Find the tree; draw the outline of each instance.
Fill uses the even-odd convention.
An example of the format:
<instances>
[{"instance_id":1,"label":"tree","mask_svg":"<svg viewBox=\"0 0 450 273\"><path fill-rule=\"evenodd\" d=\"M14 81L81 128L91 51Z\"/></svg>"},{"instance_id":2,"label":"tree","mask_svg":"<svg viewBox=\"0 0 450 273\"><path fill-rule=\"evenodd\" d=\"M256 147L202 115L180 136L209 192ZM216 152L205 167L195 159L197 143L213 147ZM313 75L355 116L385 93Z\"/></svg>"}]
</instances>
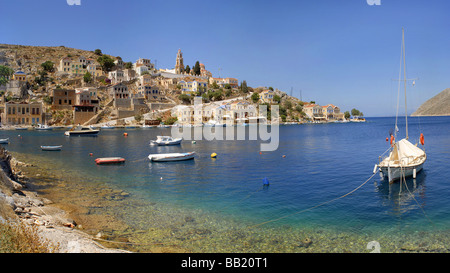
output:
<instances>
[{"instance_id":1,"label":"tree","mask_svg":"<svg viewBox=\"0 0 450 273\"><path fill-rule=\"evenodd\" d=\"M198 75L202 74L199 72L201 71L200 69L200 65L198 60L195 64L194 68L193 66L194 75Z\"/></svg>"},{"instance_id":2,"label":"tree","mask_svg":"<svg viewBox=\"0 0 450 273\"><path fill-rule=\"evenodd\" d=\"M345 119L349 119L351 115L350 115L349 111L345 111L344 115Z\"/></svg>"},{"instance_id":3,"label":"tree","mask_svg":"<svg viewBox=\"0 0 450 273\"><path fill-rule=\"evenodd\" d=\"M185 69L186 74L190 74L191 69L190 68L188 64Z\"/></svg>"},{"instance_id":4,"label":"tree","mask_svg":"<svg viewBox=\"0 0 450 273\"><path fill-rule=\"evenodd\" d=\"M191 100L191 97L185 94L180 94L178 98L184 103L186 104L190 104Z\"/></svg>"},{"instance_id":5,"label":"tree","mask_svg":"<svg viewBox=\"0 0 450 273\"><path fill-rule=\"evenodd\" d=\"M287 109L291 109L292 107L293 106L291 101L287 100L284 102L284 104Z\"/></svg>"},{"instance_id":6,"label":"tree","mask_svg":"<svg viewBox=\"0 0 450 273\"><path fill-rule=\"evenodd\" d=\"M113 68L115 64L114 63L114 59L113 59L107 55L103 55L99 57L98 57L97 61L100 65L101 66L103 71L105 72L109 72Z\"/></svg>"},{"instance_id":7,"label":"tree","mask_svg":"<svg viewBox=\"0 0 450 273\"><path fill-rule=\"evenodd\" d=\"M14 71L10 68L9 67L0 65L0 85L6 84L9 80L9 78L13 75Z\"/></svg>"},{"instance_id":8,"label":"tree","mask_svg":"<svg viewBox=\"0 0 450 273\"><path fill-rule=\"evenodd\" d=\"M131 63L133 62L128 62L126 63L125 64L125 69L132 69L133 64Z\"/></svg>"},{"instance_id":9,"label":"tree","mask_svg":"<svg viewBox=\"0 0 450 273\"><path fill-rule=\"evenodd\" d=\"M252 94L251 98L254 103L257 103L258 102L260 97L258 93L256 93L256 92Z\"/></svg>"},{"instance_id":10,"label":"tree","mask_svg":"<svg viewBox=\"0 0 450 273\"><path fill-rule=\"evenodd\" d=\"M231 89L232 88L230 84L228 83L226 84L225 84L224 88L227 89Z\"/></svg>"},{"instance_id":11,"label":"tree","mask_svg":"<svg viewBox=\"0 0 450 273\"><path fill-rule=\"evenodd\" d=\"M219 88L218 84L214 81L211 85L211 88L215 89L219 89Z\"/></svg>"},{"instance_id":12,"label":"tree","mask_svg":"<svg viewBox=\"0 0 450 273\"><path fill-rule=\"evenodd\" d=\"M276 103L280 103L281 99L282 98L278 95L274 95L273 98L273 99Z\"/></svg>"},{"instance_id":13,"label":"tree","mask_svg":"<svg viewBox=\"0 0 450 273\"><path fill-rule=\"evenodd\" d=\"M42 62L41 66L44 70L44 71L48 72L52 73L50 72L54 72L54 63L50 61L47 61L43 63Z\"/></svg>"},{"instance_id":14,"label":"tree","mask_svg":"<svg viewBox=\"0 0 450 273\"><path fill-rule=\"evenodd\" d=\"M94 54L99 55L97 56L102 56L103 55L101 50L99 49L95 49Z\"/></svg>"},{"instance_id":15,"label":"tree","mask_svg":"<svg viewBox=\"0 0 450 273\"><path fill-rule=\"evenodd\" d=\"M250 92L249 91L246 81L244 80L241 84L240 89L241 87L241 92L246 93Z\"/></svg>"},{"instance_id":16,"label":"tree","mask_svg":"<svg viewBox=\"0 0 450 273\"><path fill-rule=\"evenodd\" d=\"M92 82L92 76L90 72L86 72L83 77L83 79L85 83L89 83Z\"/></svg>"},{"instance_id":17,"label":"tree","mask_svg":"<svg viewBox=\"0 0 450 273\"><path fill-rule=\"evenodd\" d=\"M358 110L354 108L351 110L351 115L354 116L362 116L362 113Z\"/></svg>"}]
</instances>

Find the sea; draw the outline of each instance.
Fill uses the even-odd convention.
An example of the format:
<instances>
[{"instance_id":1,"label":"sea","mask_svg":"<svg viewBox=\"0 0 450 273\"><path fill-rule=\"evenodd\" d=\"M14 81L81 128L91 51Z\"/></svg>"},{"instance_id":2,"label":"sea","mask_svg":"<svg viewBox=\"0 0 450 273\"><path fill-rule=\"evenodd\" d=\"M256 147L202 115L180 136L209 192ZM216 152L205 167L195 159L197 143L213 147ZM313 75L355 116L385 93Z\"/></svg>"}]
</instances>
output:
<instances>
[{"instance_id":1,"label":"sea","mask_svg":"<svg viewBox=\"0 0 450 273\"><path fill-rule=\"evenodd\" d=\"M184 140L180 146L157 146L148 144L159 135L171 135L171 128L104 129L95 137L64 137L64 130L38 131L0 130L0 138L9 137L11 143L2 145L20 161L31 164L22 170L30 179L27 186L53 201L53 205L66 209L77 223L79 228L101 240L104 245L140 252L284 252L371 252L375 241L380 252L448 252L450 248L450 180L447 173L450 163L450 117L408 117L409 140L414 144L418 143L420 134L424 134L427 160L422 171L405 182L390 184L373 171L381 156L390 146L387 139L395 130L396 117L368 117L364 123L340 123L285 125L279 125L279 146L275 151L261 151L261 144L268 141L248 139L248 126L245 140ZM149 162L148 154L196 151L195 160L176 162ZM126 163L117 165L95 165L96 157L125 157ZM398 140L405 137L405 119L398 117ZM40 145L63 145L62 151L41 151ZM217 158L211 158L211 153L217 153Z\"/></svg>"}]
</instances>

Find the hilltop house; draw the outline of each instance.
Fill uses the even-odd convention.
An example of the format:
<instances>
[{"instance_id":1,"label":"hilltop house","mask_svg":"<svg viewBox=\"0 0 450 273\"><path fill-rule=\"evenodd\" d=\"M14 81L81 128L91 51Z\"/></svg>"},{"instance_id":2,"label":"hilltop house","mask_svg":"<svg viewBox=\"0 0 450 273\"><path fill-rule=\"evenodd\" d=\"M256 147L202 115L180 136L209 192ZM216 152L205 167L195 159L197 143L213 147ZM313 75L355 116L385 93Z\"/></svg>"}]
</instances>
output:
<instances>
[{"instance_id":1,"label":"hilltop house","mask_svg":"<svg viewBox=\"0 0 450 273\"><path fill-rule=\"evenodd\" d=\"M52 95L52 105L51 109L54 110L72 110L72 106L74 105L75 101L75 90L71 89L65 89L57 88L53 90Z\"/></svg>"},{"instance_id":2,"label":"hilltop house","mask_svg":"<svg viewBox=\"0 0 450 273\"><path fill-rule=\"evenodd\" d=\"M182 80L178 82L178 85L180 85L182 93L185 94L189 94L198 92L203 93L207 91L207 82L202 80L196 80L190 81Z\"/></svg>"},{"instance_id":3,"label":"hilltop house","mask_svg":"<svg viewBox=\"0 0 450 273\"><path fill-rule=\"evenodd\" d=\"M209 80L209 84L211 84L215 83L220 87L224 88L226 84L228 84L233 88L237 88L239 87L238 82L238 80L234 78L216 78L210 77Z\"/></svg>"},{"instance_id":4,"label":"hilltop house","mask_svg":"<svg viewBox=\"0 0 450 273\"><path fill-rule=\"evenodd\" d=\"M275 91L271 90L272 89L268 89L263 91L260 93L260 102L264 103L268 103L270 104L274 102Z\"/></svg>"}]
</instances>

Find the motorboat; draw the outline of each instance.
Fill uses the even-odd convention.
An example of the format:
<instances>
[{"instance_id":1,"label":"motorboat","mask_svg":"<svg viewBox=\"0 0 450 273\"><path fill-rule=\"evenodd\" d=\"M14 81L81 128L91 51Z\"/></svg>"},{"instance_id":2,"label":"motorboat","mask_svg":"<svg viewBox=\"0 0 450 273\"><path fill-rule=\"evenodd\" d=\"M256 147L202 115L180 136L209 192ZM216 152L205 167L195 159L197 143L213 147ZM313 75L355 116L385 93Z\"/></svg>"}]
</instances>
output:
<instances>
[{"instance_id":1,"label":"motorboat","mask_svg":"<svg viewBox=\"0 0 450 273\"><path fill-rule=\"evenodd\" d=\"M87 135L94 136L98 134L99 132L99 130L98 129L94 129L90 127L84 126L79 126L81 125L74 127L70 130L65 132L64 134L67 136L76 136Z\"/></svg>"},{"instance_id":2,"label":"motorboat","mask_svg":"<svg viewBox=\"0 0 450 273\"><path fill-rule=\"evenodd\" d=\"M174 145L178 145L181 143L182 139L183 138L173 138L170 136L157 136L157 139L150 142L151 145L157 145L161 146Z\"/></svg>"},{"instance_id":3,"label":"motorboat","mask_svg":"<svg viewBox=\"0 0 450 273\"><path fill-rule=\"evenodd\" d=\"M0 144L9 144L9 138L5 138L7 139L0 139Z\"/></svg>"},{"instance_id":4,"label":"motorboat","mask_svg":"<svg viewBox=\"0 0 450 273\"><path fill-rule=\"evenodd\" d=\"M187 160L194 159L195 155L195 152L188 152L186 153L176 153L156 154L150 154L148 157L151 161L160 162L179 161L182 161Z\"/></svg>"},{"instance_id":5,"label":"motorboat","mask_svg":"<svg viewBox=\"0 0 450 273\"><path fill-rule=\"evenodd\" d=\"M47 125L43 124L38 124L35 128L35 130L53 130L53 128Z\"/></svg>"},{"instance_id":6,"label":"motorboat","mask_svg":"<svg viewBox=\"0 0 450 273\"><path fill-rule=\"evenodd\" d=\"M101 164L115 164L124 163L125 161L125 159L121 157L106 157L104 158L99 158L95 159L96 164L100 165Z\"/></svg>"},{"instance_id":7,"label":"motorboat","mask_svg":"<svg viewBox=\"0 0 450 273\"><path fill-rule=\"evenodd\" d=\"M40 146L43 151L60 151L62 149L62 145L56 145L52 146Z\"/></svg>"}]
</instances>

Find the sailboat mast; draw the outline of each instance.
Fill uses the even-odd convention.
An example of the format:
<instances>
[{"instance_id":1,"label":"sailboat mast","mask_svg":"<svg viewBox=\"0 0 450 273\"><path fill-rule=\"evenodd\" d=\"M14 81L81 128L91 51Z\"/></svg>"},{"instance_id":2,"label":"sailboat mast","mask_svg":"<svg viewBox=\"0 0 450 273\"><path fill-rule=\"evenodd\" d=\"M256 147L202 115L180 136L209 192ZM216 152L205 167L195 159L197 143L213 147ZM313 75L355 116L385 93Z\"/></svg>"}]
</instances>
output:
<instances>
[{"instance_id":1,"label":"sailboat mast","mask_svg":"<svg viewBox=\"0 0 450 273\"><path fill-rule=\"evenodd\" d=\"M403 53L404 71L404 80L405 98L405 111L406 129L406 137L407 141L409 139L408 132L408 124L407 115L408 117L407 110L407 105L406 88L406 80L407 82L406 75L406 65L405 50L406 52L405 45L404 32L404 28L402 28L402 35Z\"/></svg>"}]
</instances>

